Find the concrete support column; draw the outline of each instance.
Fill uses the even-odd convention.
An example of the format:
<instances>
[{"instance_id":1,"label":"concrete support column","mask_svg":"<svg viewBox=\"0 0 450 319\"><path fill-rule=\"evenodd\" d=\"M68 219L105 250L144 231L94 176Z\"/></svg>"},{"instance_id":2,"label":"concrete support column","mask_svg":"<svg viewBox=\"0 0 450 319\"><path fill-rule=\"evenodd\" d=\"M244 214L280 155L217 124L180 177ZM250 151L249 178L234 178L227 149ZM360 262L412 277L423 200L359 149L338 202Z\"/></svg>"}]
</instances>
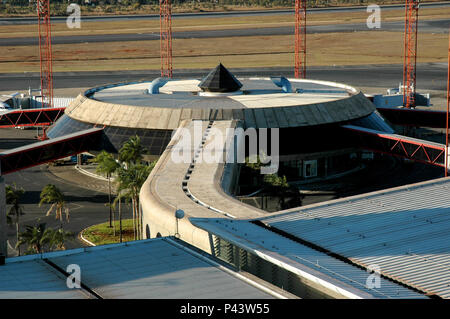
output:
<instances>
[{"instance_id":1,"label":"concrete support column","mask_svg":"<svg viewBox=\"0 0 450 319\"><path fill-rule=\"evenodd\" d=\"M0 255L7 257L7 230L6 209L6 198L5 185L4 180L0 173ZM0 172L1 172L1 166L0 168Z\"/></svg>"}]
</instances>

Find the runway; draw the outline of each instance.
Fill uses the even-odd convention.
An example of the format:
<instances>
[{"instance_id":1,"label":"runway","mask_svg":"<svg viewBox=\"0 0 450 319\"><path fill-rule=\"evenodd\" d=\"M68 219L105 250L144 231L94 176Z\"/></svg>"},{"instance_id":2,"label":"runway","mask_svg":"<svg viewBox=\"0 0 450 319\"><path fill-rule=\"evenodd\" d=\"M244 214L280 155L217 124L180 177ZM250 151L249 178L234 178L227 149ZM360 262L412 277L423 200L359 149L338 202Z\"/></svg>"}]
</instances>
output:
<instances>
[{"instance_id":1,"label":"runway","mask_svg":"<svg viewBox=\"0 0 450 319\"><path fill-rule=\"evenodd\" d=\"M294 26L284 26L282 27L246 28L219 30L179 31L173 33L173 39L190 39L213 38L238 37L255 36L269 36L294 35ZM111 42L159 40L160 36L159 32L153 32L149 33L112 34L92 35L52 36L52 44L69 44L88 43ZM386 31L395 32L404 32L404 22L396 21L394 22L381 22L381 29L369 29L365 23L318 25L307 26L307 34L332 33L346 33L366 31L375 32ZM429 20L419 21L419 25L418 29L420 33L446 34L450 26L450 19L440 19L438 20ZM38 37L18 37L16 38L0 38L0 46L38 46Z\"/></svg>"},{"instance_id":2,"label":"runway","mask_svg":"<svg viewBox=\"0 0 450 319\"><path fill-rule=\"evenodd\" d=\"M398 65L331 66L321 67L309 67L307 71L307 78L314 79L332 81L344 83L357 87L394 88L402 81L403 67ZM100 72L74 72L54 73L54 88L69 88L92 87L107 84L126 81L151 80L160 76L159 70L147 70L143 71L122 71ZM447 65L443 63L419 63L417 67L417 90L446 90L447 84ZM22 91L31 87L35 88L39 87L39 73L4 74L0 74L0 87L2 91ZM293 77L294 67L284 68L256 68L230 69L237 77L260 76L271 76L282 75L288 77ZM174 78L201 78L210 71L209 69L197 70L174 70Z\"/></svg>"}]
</instances>

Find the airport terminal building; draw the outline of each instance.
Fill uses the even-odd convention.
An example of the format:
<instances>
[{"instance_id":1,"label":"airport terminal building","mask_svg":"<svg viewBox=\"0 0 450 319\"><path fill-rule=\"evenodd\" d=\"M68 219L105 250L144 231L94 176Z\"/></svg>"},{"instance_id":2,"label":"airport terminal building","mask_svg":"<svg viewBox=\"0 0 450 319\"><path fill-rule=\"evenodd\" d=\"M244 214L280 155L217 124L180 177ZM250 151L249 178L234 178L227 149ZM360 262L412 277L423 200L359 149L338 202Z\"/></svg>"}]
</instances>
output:
<instances>
[{"instance_id":1,"label":"airport terminal building","mask_svg":"<svg viewBox=\"0 0 450 319\"><path fill-rule=\"evenodd\" d=\"M348 128L389 133L394 131L376 110L375 106L359 89L343 84L316 80L288 79L281 76L237 78L220 64L202 79L158 79L133 83L123 83L93 88L80 95L66 108L65 113L48 131L48 137L55 139L87 129L104 128L101 143L92 152L103 149L115 153L130 136L138 135L149 152L149 159L159 159L140 192L143 232L146 239L174 237L225 263L239 273L249 274L299 298L450 298L450 290L448 286L450 255L447 248L450 206L441 195L450 187L446 178L270 213L241 202L235 196L243 163L236 160L239 149L244 151L246 157L252 154L252 133L256 134L257 150L265 149L265 155L271 160L260 169L263 174L289 175L292 181L312 181L339 176L359 168L362 151L354 137L348 134ZM211 162L208 158L221 158L226 160ZM229 131L242 133L229 135ZM372 284L367 280L375 276Z\"/></svg>"}]
</instances>

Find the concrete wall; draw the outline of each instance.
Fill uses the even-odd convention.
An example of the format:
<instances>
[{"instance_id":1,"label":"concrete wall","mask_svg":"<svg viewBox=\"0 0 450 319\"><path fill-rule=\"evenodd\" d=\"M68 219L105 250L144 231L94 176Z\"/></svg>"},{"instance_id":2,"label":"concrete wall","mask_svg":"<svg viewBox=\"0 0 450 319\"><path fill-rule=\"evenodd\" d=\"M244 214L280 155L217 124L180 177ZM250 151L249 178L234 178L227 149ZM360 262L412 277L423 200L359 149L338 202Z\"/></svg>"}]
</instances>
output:
<instances>
[{"instance_id":1,"label":"concrete wall","mask_svg":"<svg viewBox=\"0 0 450 319\"><path fill-rule=\"evenodd\" d=\"M155 238L161 236L175 236L211 254L211 247L208 233L192 225L187 214L183 219L176 219L175 214L177 207L165 202L159 198L156 188L156 178L166 163L171 160L170 155L171 150L177 142L177 134L175 134L144 184L141 189L140 194L140 200L142 211L142 221L143 233L145 238ZM180 127L185 127L186 123ZM178 186L181 188L181 184Z\"/></svg>"}]
</instances>

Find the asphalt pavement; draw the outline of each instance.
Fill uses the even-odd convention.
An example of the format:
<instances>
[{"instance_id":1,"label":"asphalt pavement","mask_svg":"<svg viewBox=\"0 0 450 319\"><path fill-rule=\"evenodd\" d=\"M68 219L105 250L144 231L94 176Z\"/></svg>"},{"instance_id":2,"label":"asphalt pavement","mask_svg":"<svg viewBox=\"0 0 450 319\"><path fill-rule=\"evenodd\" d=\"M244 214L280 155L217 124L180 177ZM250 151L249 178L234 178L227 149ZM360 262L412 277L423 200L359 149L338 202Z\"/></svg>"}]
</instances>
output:
<instances>
[{"instance_id":1,"label":"asphalt pavement","mask_svg":"<svg viewBox=\"0 0 450 319\"><path fill-rule=\"evenodd\" d=\"M390 64L388 65L364 65L307 67L307 78L312 79L335 81L358 87L367 87L380 88L383 94L387 88L397 88L403 77L403 66L398 64ZM55 72L53 76L55 89L72 88L88 88L112 83L145 80L151 81L160 76L160 70L144 70L142 71L110 71L88 72ZM447 65L443 63L417 63L417 89L421 91L434 90L439 91L445 91L447 87ZM40 83L40 75L36 72L31 73L0 73L0 91L7 92L24 91L29 87L38 88ZM237 77L260 76L265 77L282 75L288 77L294 77L294 67L272 67L270 68L229 68ZM174 69L173 79L194 78L203 78L211 69L184 70Z\"/></svg>"},{"instance_id":2,"label":"asphalt pavement","mask_svg":"<svg viewBox=\"0 0 450 319\"><path fill-rule=\"evenodd\" d=\"M177 31L172 32L172 39L191 39L214 38L257 36L271 36L294 35L295 30L294 25L290 26L253 28L245 28L218 30ZM160 40L160 32L150 32L148 33L103 34L97 35L82 35L52 36L52 44L69 44L130 41L139 41ZM365 23L338 24L320 25L308 25L307 34L328 33L347 33L364 31L377 32L404 32L404 21L400 21L388 22L382 21L380 29L369 29ZM438 20L427 20L419 21L418 30L420 34L424 33L447 34L450 26L450 19L440 19ZM17 37L15 38L0 38L0 46L38 46L38 37Z\"/></svg>"},{"instance_id":3,"label":"asphalt pavement","mask_svg":"<svg viewBox=\"0 0 450 319\"><path fill-rule=\"evenodd\" d=\"M66 231L72 232L77 236L85 227L109 221L109 208L105 205L108 201L107 182L82 174L72 165L49 167L45 164L3 176L6 184L15 184L26 191L21 201L25 214L20 219L21 231L25 230L25 225L36 225L37 221L45 222L48 227L56 228L60 227L60 222L56 220L54 214L45 217L50 205L46 204L41 207L37 206L40 200L40 193L45 185L53 184L63 191L67 205L70 210L70 222L64 221L63 226ZM0 150L36 142L34 138L35 130L0 129ZM15 226L8 226L8 239L11 245L15 247L16 239ZM81 247L85 245L76 237L65 245L68 249ZM132 218L131 208L123 204L123 218Z\"/></svg>"}]
</instances>

